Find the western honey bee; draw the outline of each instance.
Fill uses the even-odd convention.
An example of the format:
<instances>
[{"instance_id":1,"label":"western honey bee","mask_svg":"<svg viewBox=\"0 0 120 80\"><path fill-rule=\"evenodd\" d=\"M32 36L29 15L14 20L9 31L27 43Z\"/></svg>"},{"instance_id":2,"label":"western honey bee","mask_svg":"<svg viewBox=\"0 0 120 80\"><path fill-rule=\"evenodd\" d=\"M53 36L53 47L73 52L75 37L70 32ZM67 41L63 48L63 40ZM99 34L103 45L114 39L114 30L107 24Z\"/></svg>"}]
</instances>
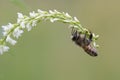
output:
<instances>
[{"instance_id":1,"label":"western honey bee","mask_svg":"<svg viewBox=\"0 0 120 80\"><path fill-rule=\"evenodd\" d=\"M91 44L93 36L93 35L90 31L90 34L87 38L86 32L85 34L81 34L83 33L76 31L78 30L72 29L72 41L73 41L79 46L83 48L85 52L89 54L91 56L97 56L98 55L97 51Z\"/></svg>"}]
</instances>

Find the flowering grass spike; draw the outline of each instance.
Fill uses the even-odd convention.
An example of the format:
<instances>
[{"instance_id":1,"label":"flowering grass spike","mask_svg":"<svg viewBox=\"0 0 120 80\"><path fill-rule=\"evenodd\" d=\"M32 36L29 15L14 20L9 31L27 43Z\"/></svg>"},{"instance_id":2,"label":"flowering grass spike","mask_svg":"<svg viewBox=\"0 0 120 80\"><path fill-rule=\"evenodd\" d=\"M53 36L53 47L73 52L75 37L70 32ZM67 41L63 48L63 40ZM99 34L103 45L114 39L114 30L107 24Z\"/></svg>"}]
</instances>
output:
<instances>
[{"instance_id":1,"label":"flowering grass spike","mask_svg":"<svg viewBox=\"0 0 120 80\"><path fill-rule=\"evenodd\" d=\"M17 43L17 39L21 36L24 31L24 29L27 29L27 31L31 31L33 27L35 27L37 24L38 23L42 21L48 21L52 22L52 23L57 21L65 23L68 23L70 26L70 28L74 28L75 29L79 32L83 34L87 34L85 35L90 36L90 34L89 30L86 30L88 29L82 27L79 21L76 17L72 18L68 13L60 12L56 10L52 11L53 10L49 10L49 12L40 10L39 8L37 12L33 12L35 11L29 13L29 16L24 15L21 13L17 13L18 15L17 22L13 24L12 23L8 23L8 25L6 25L2 26L3 32L2 31L3 36L0 39L0 54L4 54L3 53L8 51L10 49L8 45L8 44L15 45ZM92 43L93 41L93 46L95 47L99 46L95 44L97 43L95 42L99 36L94 34L93 33Z\"/></svg>"}]
</instances>

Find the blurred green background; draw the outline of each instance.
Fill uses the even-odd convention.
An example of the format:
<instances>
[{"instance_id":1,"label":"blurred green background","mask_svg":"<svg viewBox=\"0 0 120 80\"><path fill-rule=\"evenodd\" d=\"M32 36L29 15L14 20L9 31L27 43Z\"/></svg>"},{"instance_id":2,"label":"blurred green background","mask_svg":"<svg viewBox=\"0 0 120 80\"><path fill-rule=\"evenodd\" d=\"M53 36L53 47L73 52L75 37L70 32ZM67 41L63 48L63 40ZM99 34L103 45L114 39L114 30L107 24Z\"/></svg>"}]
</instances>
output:
<instances>
[{"instance_id":1,"label":"blurred green background","mask_svg":"<svg viewBox=\"0 0 120 80\"><path fill-rule=\"evenodd\" d=\"M99 56L97 57L92 57L87 54L80 48L73 43L70 38L70 29L69 29L67 24L65 24L57 22L56 23L44 22L39 23L36 27L29 32L25 31L23 35L19 38L18 42L15 46L11 46L11 47L10 51L0 56L0 80L120 80L120 53L119 48L120 35L119 37L120 31L119 33L120 25L120 1L118 0L0 0L0 26L5 25L9 23L10 22L15 23L16 21L17 16L17 12L21 12L26 15L31 11L37 11L37 9L47 10L53 10L55 9L61 12L63 12L61 11L67 12L72 16L76 16L80 21L83 26L89 29L96 34L99 34L100 36L99 40L97 42L100 46L101 47L97 50L99 51Z\"/></svg>"}]
</instances>

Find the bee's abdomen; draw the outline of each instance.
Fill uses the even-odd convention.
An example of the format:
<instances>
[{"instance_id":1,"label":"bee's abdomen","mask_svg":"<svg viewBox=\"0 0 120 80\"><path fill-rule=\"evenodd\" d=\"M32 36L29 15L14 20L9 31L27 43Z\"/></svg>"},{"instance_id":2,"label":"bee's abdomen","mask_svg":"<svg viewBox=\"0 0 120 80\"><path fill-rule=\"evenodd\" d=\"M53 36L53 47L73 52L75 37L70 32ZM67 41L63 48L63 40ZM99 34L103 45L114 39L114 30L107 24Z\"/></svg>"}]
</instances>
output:
<instances>
[{"instance_id":1,"label":"bee's abdomen","mask_svg":"<svg viewBox=\"0 0 120 80\"><path fill-rule=\"evenodd\" d=\"M98 54L95 48L94 48L90 46L87 46L83 48L85 52L89 54L89 55L94 57L97 56L98 56Z\"/></svg>"}]
</instances>

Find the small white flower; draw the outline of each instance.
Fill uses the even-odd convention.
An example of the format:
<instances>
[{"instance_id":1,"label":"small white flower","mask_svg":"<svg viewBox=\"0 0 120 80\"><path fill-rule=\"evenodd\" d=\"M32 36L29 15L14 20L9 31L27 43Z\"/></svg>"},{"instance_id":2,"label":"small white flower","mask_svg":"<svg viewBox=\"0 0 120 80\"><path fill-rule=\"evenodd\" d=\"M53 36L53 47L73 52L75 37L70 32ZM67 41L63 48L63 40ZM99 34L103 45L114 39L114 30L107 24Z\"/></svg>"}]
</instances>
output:
<instances>
[{"instance_id":1,"label":"small white flower","mask_svg":"<svg viewBox=\"0 0 120 80\"><path fill-rule=\"evenodd\" d=\"M4 45L0 45L0 52L1 56L3 53L8 51L9 49L9 47Z\"/></svg>"},{"instance_id":2,"label":"small white flower","mask_svg":"<svg viewBox=\"0 0 120 80\"><path fill-rule=\"evenodd\" d=\"M24 19L24 17L22 13L17 13L18 15L19 20L20 19Z\"/></svg>"},{"instance_id":3,"label":"small white flower","mask_svg":"<svg viewBox=\"0 0 120 80\"><path fill-rule=\"evenodd\" d=\"M87 31L89 31L85 28L82 30Z\"/></svg>"},{"instance_id":4,"label":"small white flower","mask_svg":"<svg viewBox=\"0 0 120 80\"><path fill-rule=\"evenodd\" d=\"M34 11L29 13L30 17L33 17L31 18L36 17L37 13L35 13Z\"/></svg>"},{"instance_id":5,"label":"small white flower","mask_svg":"<svg viewBox=\"0 0 120 80\"><path fill-rule=\"evenodd\" d=\"M8 28L10 29L14 27L14 25L10 23L8 23Z\"/></svg>"},{"instance_id":6,"label":"small white flower","mask_svg":"<svg viewBox=\"0 0 120 80\"><path fill-rule=\"evenodd\" d=\"M32 25L33 27L37 25L37 20L33 20L32 23Z\"/></svg>"},{"instance_id":7,"label":"small white flower","mask_svg":"<svg viewBox=\"0 0 120 80\"><path fill-rule=\"evenodd\" d=\"M56 13L61 13L59 11L55 10L53 11Z\"/></svg>"},{"instance_id":8,"label":"small white flower","mask_svg":"<svg viewBox=\"0 0 120 80\"><path fill-rule=\"evenodd\" d=\"M51 17L50 20L53 24L54 20L53 17L52 19Z\"/></svg>"},{"instance_id":9,"label":"small white flower","mask_svg":"<svg viewBox=\"0 0 120 80\"><path fill-rule=\"evenodd\" d=\"M46 13L44 12L46 11L43 11L39 9L38 8L38 12L42 14Z\"/></svg>"},{"instance_id":10,"label":"small white flower","mask_svg":"<svg viewBox=\"0 0 120 80\"><path fill-rule=\"evenodd\" d=\"M2 27L4 31L2 32L3 36L6 36L7 34L14 26L13 24L9 23L8 25L4 26L2 26Z\"/></svg>"},{"instance_id":11,"label":"small white flower","mask_svg":"<svg viewBox=\"0 0 120 80\"><path fill-rule=\"evenodd\" d=\"M97 42L93 42L93 46L97 48L100 46L95 43Z\"/></svg>"},{"instance_id":12,"label":"small white flower","mask_svg":"<svg viewBox=\"0 0 120 80\"><path fill-rule=\"evenodd\" d=\"M18 39L21 35L23 32L23 30L20 30L18 26L13 32L13 36L17 38Z\"/></svg>"},{"instance_id":13,"label":"small white flower","mask_svg":"<svg viewBox=\"0 0 120 80\"><path fill-rule=\"evenodd\" d=\"M6 39L6 43L7 42L11 44L14 45L18 42L13 39L8 35Z\"/></svg>"},{"instance_id":14,"label":"small white flower","mask_svg":"<svg viewBox=\"0 0 120 80\"><path fill-rule=\"evenodd\" d=\"M25 22L24 21L20 23L20 25L24 30L25 26Z\"/></svg>"},{"instance_id":15,"label":"small white flower","mask_svg":"<svg viewBox=\"0 0 120 80\"><path fill-rule=\"evenodd\" d=\"M67 18L68 17L71 18L71 16L67 13L65 14Z\"/></svg>"},{"instance_id":16,"label":"small white flower","mask_svg":"<svg viewBox=\"0 0 120 80\"><path fill-rule=\"evenodd\" d=\"M23 23L25 19L23 19L17 18L17 22L19 25L22 21Z\"/></svg>"},{"instance_id":17,"label":"small white flower","mask_svg":"<svg viewBox=\"0 0 120 80\"><path fill-rule=\"evenodd\" d=\"M29 23L27 23L26 27L29 32L32 28L31 24Z\"/></svg>"},{"instance_id":18,"label":"small white flower","mask_svg":"<svg viewBox=\"0 0 120 80\"><path fill-rule=\"evenodd\" d=\"M74 26L74 28L80 28L78 26Z\"/></svg>"},{"instance_id":19,"label":"small white flower","mask_svg":"<svg viewBox=\"0 0 120 80\"><path fill-rule=\"evenodd\" d=\"M98 39L99 37L99 35L96 35L95 38Z\"/></svg>"},{"instance_id":20,"label":"small white flower","mask_svg":"<svg viewBox=\"0 0 120 80\"><path fill-rule=\"evenodd\" d=\"M9 33L5 31L4 31L2 32L3 36L5 36Z\"/></svg>"},{"instance_id":21,"label":"small white flower","mask_svg":"<svg viewBox=\"0 0 120 80\"><path fill-rule=\"evenodd\" d=\"M94 38L94 40L97 40L99 37L99 35L95 35L93 32L92 34Z\"/></svg>"},{"instance_id":22,"label":"small white flower","mask_svg":"<svg viewBox=\"0 0 120 80\"><path fill-rule=\"evenodd\" d=\"M17 18L17 23L20 23L21 21L21 19Z\"/></svg>"},{"instance_id":23,"label":"small white flower","mask_svg":"<svg viewBox=\"0 0 120 80\"><path fill-rule=\"evenodd\" d=\"M68 23L72 21L70 20L63 20L63 21Z\"/></svg>"},{"instance_id":24,"label":"small white flower","mask_svg":"<svg viewBox=\"0 0 120 80\"><path fill-rule=\"evenodd\" d=\"M49 13L53 14L54 12L51 10L49 10Z\"/></svg>"},{"instance_id":25,"label":"small white flower","mask_svg":"<svg viewBox=\"0 0 120 80\"><path fill-rule=\"evenodd\" d=\"M6 31L8 30L8 27L6 26L2 26L3 30Z\"/></svg>"},{"instance_id":26,"label":"small white flower","mask_svg":"<svg viewBox=\"0 0 120 80\"><path fill-rule=\"evenodd\" d=\"M74 17L74 20L78 22L80 21L76 18L78 17Z\"/></svg>"},{"instance_id":27,"label":"small white flower","mask_svg":"<svg viewBox=\"0 0 120 80\"><path fill-rule=\"evenodd\" d=\"M14 25L10 23L8 25L4 26L2 26L2 27L4 31L8 31L14 27Z\"/></svg>"},{"instance_id":28,"label":"small white flower","mask_svg":"<svg viewBox=\"0 0 120 80\"><path fill-rule=\"evenodd\" d=\"M61 20L57 18L51 18L50 20L52 23L58 20Z\"/></svg>"}]
</instances>

